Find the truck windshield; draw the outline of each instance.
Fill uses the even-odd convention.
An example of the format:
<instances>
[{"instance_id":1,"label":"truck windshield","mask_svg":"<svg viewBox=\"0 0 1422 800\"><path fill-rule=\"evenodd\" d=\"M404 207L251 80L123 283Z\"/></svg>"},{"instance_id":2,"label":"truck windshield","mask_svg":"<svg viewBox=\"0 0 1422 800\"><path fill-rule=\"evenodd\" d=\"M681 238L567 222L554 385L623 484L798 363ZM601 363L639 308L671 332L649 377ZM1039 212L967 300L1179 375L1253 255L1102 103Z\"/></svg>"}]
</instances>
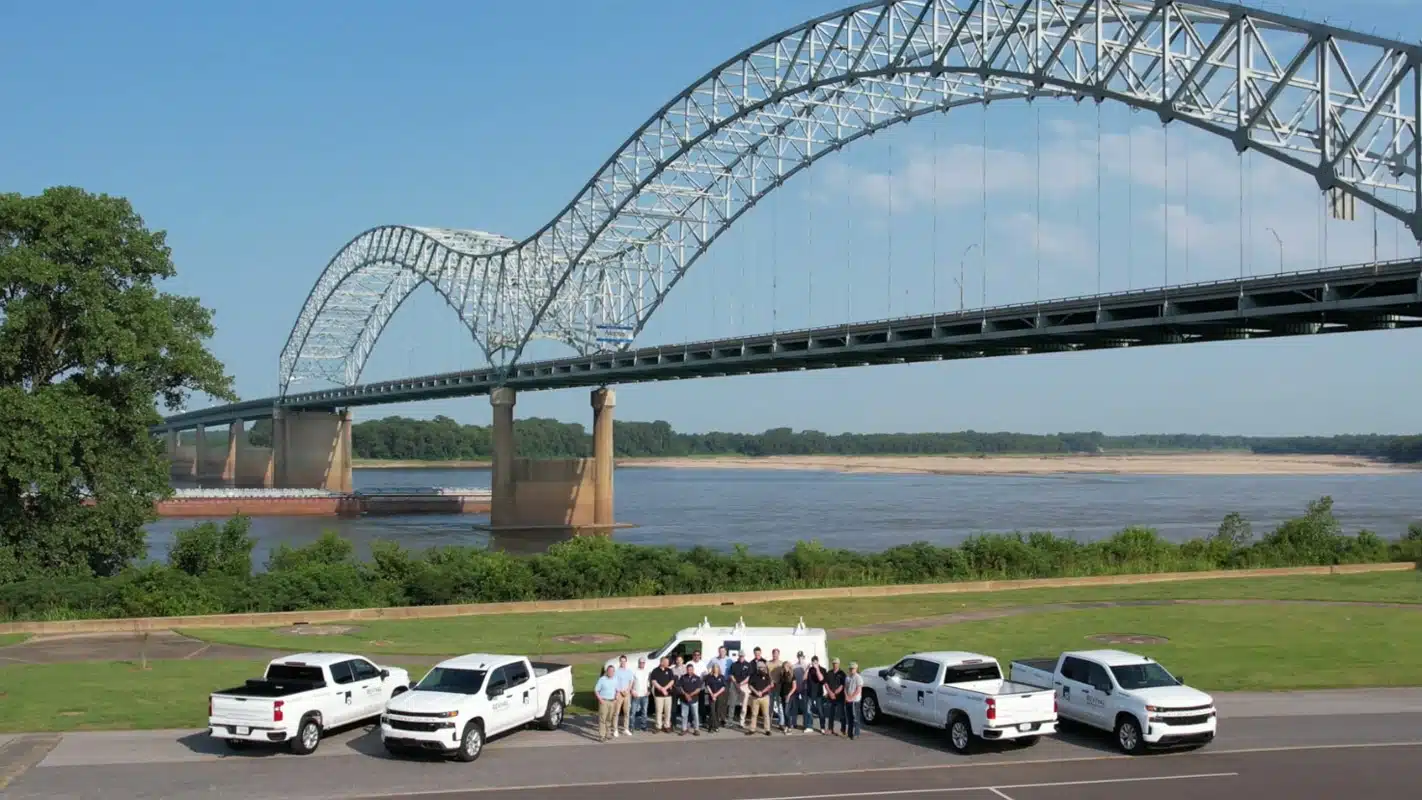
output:
<instances>
[{"instance_id":1,"label":"truck windshield","mask_svg":"<svg viewBox=\"0 0 1422 800\"><path fill-rule=\"evenodd\" d=\"M1178 681L1157 663L1142 664L1125 666L1115 666L1110 669L1118 685L1125 691L1178 685Z\"/></svg>"},{"instance_id":2,"label":"truck windshield","mask_svg":"<svg viewBox=\"0 0 1422 800\"><path fill-rule=\"evenodd\" d=\"M647 654L649 659L654 659L659 658L660 654L667 652L679 641L678 635L673 635L665 644L651 651Z\"/></svg>"},{"instance_id":3,"label":"truck windshield","mask_svg":"<svg viewBox=\"0 0 1422 800\"><path fill-rule=\"evenodd\" d=\"M443 668L435 667L411 690L453 693L470 695L478 693L486 676L486 671Z\"/></svg>"},{"instance_id":4,"label":"truck windshield","mask_svg":"<svg viewBox=\"0 0 1422 800\"><path fill-rule=\"evenodd\" d=\"M298 681L316 683L324 682L321 667L305 665L300 666L287 664L272 664L268 667L265 678L270 681Z\"/></svg>"}]
</instances>

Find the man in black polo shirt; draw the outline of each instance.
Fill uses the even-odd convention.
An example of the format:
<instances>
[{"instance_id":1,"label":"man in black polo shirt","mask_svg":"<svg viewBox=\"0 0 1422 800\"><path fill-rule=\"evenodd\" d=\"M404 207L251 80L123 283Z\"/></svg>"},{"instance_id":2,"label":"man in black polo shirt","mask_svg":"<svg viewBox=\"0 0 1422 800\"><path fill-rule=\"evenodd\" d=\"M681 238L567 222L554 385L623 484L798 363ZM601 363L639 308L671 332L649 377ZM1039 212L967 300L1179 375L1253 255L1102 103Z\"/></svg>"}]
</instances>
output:
<instances>
[{"instance_id":1,"label":"man in black polo shirt","mask_svg":"<svg viewBox=\"0 0 1422 800\"><path fill-rule=\"evenodd\" d=\"M649 676L649 681L654 707L655 720L653 728L654 732L671 733L671 708L673 700L672 693L677 677L670 668L669 658L663 657L658 667L652 670Z\"/></svg>"},{"instance_id":2,"label":"man in black polo shirt","mask_svg":"<svg viewBox=\"0 0 1422 800\"><path fill-rule=\"evenodd\" d=\"M729 676L732 688L731 695L731 714L738 720L740 727L745 728L747 715L751 704L748 686L747 682L755 668L752 662L748 661L745 653L741 652L736 660L731 666Z\"/></svg>"},{"instance_id":3,"label":"man in black polo shirt","mask_svg":"<svg viewBox=\"0 0 1422 800\"><path fill-rule=\"evenodd\" d=\"M824 694L821 703L821 729L837 736L847 734L848 730L844 715L846 710L844 690L846 675L841 668L839 658L832 658L830 670L826 673L824 683ZM840 724L841 731L835 731L835 722ZM826 726L826 715L829 719Z\"/></svg>"},{"instance_id":4,"label":"man in black polo shirt","mask_svg":"<svg viewBox=\"0 0 1422 800\"><path fill-rule=\"evenodd\" d=\"M759 662L748 679L748 704L750 708L748 723L745 727L746 735L753 735L757 719L764 718L764 734L770 737L770 694L774 691L775 682L770 675L765 663Z\"/></svg>"},{"instance_id":5,"label":"man in black polo shirt","mask_svg":"<svg viewBox=\"0 0 1422 800\"><path fill-rule=\"evenodd\" d=\"M687 663L685 673L677 680L676 691L680 700L681 712L681 729L678 735L685 735L689 727L694 736L699 736L700 721L699 716L699 707L700 697L704 689L704 683L702 678L696 675L694 665Z\"/></svg>"}]
</instances>

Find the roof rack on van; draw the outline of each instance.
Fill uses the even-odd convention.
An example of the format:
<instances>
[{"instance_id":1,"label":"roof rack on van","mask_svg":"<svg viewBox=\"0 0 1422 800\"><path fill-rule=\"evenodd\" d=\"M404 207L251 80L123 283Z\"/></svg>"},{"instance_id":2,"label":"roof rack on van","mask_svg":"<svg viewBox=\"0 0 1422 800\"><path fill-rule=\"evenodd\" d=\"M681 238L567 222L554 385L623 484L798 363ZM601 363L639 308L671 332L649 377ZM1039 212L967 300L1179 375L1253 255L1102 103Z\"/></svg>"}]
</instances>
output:
<instances>
[{"instance_id":1,"label":"roof rack on van","mask_svg":"<svg viewBox=\"0 0 1422 800\"><path fill-rule=\"evenodd\" d=\"M794 630L794 634L798 635L806 632L807 630L803 617L801 616L797 625Z\"/></svg>"},{"instance_id":2,"label":"roof rack on van","mask_svg":"<svg viewBox=\"0 0 1422 800\"><path fill-rule=\"evenodd\" d=\"M701 630L707 630L711 627L709 621L709 617L703 617L703 620L698 627Z\"/></svg>"},{"instance_id":3,"label":"roof rack on van","mask_svg":"<svg viewBox=\"0 0 1422 800\"><path fill-rule=\"evenodd\" d=\"M745 623L743 615L734 626L734 631L739 632L743 631L746 628Z\"/></svg>"}]
</instances>

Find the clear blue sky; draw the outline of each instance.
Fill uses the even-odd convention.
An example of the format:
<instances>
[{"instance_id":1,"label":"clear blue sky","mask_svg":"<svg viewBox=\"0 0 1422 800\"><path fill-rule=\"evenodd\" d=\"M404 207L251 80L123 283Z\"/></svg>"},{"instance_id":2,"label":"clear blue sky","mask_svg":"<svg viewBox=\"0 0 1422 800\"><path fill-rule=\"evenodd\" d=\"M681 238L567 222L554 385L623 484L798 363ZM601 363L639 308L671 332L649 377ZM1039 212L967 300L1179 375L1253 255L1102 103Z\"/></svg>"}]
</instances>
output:
<instances>
[{"instance_id":1,"label":"clear blue sky","mask_svg":"<svg viewBox=\"0 0 1422 800\"><path fill-rule=\"evenodd\" d=\"M377 2L80 4L58 1L0 9L0 190L32 193L60 183L128 196L151 226L168 230L180 273L167 289L197 296L217 313L214 347L247 398L275 393L278 353L307 293L328 259L355 233L385 222L477 228L521 238L547 220L646 116L708 68L774 31L838 7L809 0L728 0L708 5L639 0L528 3ZM620 419L666 419L681 430L759 430L782 425L831 431L1014 430L1178 431L1265 434L1419 431L1419 333L1394 332L626 386L619 391ZM651 344L957 307L956 273L963 262L968 306L981 298L981 251L983 206L980 115L965 111L895 129L856 146L787 185L721 241L671 297L642 340ZM1100 280L1104 290L1160 284L1168 249L1173 280L1225 277L1239 270L1238 161L1227 143L1172 125L1168 226L1162 187L1161 127L1151 118L1108 107L1101 113L1107 156L1098 168L1094 107L1043 105L1039 149L1036 110L999 104L989 112L989 304L1035 298L1040 257L1042 297L1088 294L1097 288L1097 176L1102 180ZM1282 233L1289 268L1318 267L1324 249L1312 181L1257 160L1251 166L1246 268L1272 272L1280 255L1269 226ZM476 351L454 316L426 287L392 321L362 377L369 380L478 366ZM1348 4L1298 2L1268 7L1359 28L1422 37L1422 13L1408 3L1357 0ZM1328 225L1327 260L1338 265L1371 256L1371 217ZM590 421L585 390L521 395L518 413ZM471 399L358 411L363 418L390 413L487 421L487 401ZM1416 243L1384 221L1380 255L1417 253ZM1034 222L1039 151L1044 182L1041 224Z\"/></svg>"}]
</instances>

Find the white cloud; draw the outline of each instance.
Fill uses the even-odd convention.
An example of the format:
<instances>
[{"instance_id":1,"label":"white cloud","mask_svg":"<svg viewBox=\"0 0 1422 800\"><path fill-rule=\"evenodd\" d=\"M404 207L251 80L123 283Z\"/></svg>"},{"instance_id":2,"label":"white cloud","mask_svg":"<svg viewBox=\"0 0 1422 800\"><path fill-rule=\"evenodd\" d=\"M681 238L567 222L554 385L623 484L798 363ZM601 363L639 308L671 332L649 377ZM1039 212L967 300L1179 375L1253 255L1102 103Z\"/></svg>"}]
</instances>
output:
<instances>
[{"instance_id":1,"label":"white cloud","mask_svg":"<svg viewBox=\"0 0 1422 800\"><path fill-rule=\"evenodd\" d=\"M1324 265L1363 262L1373 257L1373 211L1359 202L1357 222L1330 221L1325 241L1320 213L1321 195L1313 178L1258 152L1237 157L1229 144L1212 134L1180 124L1170 126L1167 157L1167 132L1162 126L1137 125L1124 132L1103 133L1098 144L1095 129L1066 119L1054 118L1043 123L1040 191L1045 205L1094 194L1099 179L1106 197L1134 204L1136 228L1166 236L1176 259L1188 250L1190 261L1239 261L1242 235L1246 260L1262 271L1277 258L1278 246L1269 228L1284 241L1285 269L1302 269ZM817 194L827 202L843 201L846 191L857 202L895 213L923 212L937 199L939 211L980 205L986 193L997 210L1007 204L999 229L1051 257L1077 258L1094 249L1093 234L1052 220L1048 214L1037 225L1032 209L1039 186L1036 152L989 146L985 191L981 145L955 144L934 150L913 146L893 164L892 172L858 169L835 161L825 165ZM1400 223L1380 214L1380 258L1393 256L1395 242L1401 241L1403 254L1417 252L1411 234L1396 232Z\"/></svg>"}]
</instances>

